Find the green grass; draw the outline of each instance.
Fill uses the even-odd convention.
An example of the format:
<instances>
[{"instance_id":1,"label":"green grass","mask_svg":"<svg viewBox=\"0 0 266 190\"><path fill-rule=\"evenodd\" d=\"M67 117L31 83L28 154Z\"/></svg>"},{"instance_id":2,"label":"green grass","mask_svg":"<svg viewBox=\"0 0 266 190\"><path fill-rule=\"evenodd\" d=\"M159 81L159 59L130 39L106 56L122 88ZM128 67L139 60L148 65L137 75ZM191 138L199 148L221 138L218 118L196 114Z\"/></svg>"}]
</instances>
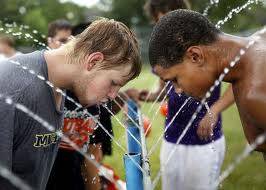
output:
<instances>
[{"instance_id":1,"label":"green grass","mask_svg":"<svg viewBox=\"0 0 266 190\"><path fill-rule=\"evenodd\" d=\"M233 172L220 186L220 190L266 190L266 164L263 160L262 155L258 153L254 153L240 163ZM226 154L222 172L235 158L235 157L241 153L245 147L246 143L236 106L234 105L223 113L223 127L226 139ZM156 77L151 74L149 68L144 68L142 74L136 79L128 84L125 88L134 87L140 89L152 89L158 80ZM105 158L104 162L105 162L112 166L122 179L125 179L123 156L124 152L113 142L113 155ZM164 119L159 112L152 124L152 131L147 139L147 145L149 151L152 146L163 132L164 123ZM159 152L160 154L160 142L159 144L150 158L151 172L152 180L155 176L160 168ZM126 144L125 131L114 118L112 119L115 139L126 148ZM151 104L142 104L142 112L148 116L151 120L158 107L157 103L151 113L148 113ZM121 120L123 120L123 116L120 112L117 117ZM160 182L155 189L157 190L161 189ZM222 86L224 90L226 85Z\"/></svg>"}]
</instances>

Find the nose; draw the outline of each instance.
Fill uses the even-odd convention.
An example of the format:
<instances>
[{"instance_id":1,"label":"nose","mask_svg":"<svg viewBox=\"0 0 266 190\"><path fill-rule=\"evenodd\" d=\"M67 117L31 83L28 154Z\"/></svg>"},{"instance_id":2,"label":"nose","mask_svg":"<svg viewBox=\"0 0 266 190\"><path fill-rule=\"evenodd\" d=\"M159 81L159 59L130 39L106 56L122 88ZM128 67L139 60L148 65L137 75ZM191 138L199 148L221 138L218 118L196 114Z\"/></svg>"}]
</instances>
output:
<instances>
[{"instance_id":1,"label":"nose","mask_svg":"<svg viewBox=\"0 0 266 190\"><path fill-rule=\"evenodd\" d=\"M108 98L112 99L112 100L116 98L117 95L120 88L112 88L108 94Z\"/></svg>"},{"instance_id":2,"label":"nose","mask_svg":"<svg viewBox=\"0 0 266 190\"><path fill-rule=\"evenodd\" d=\"M181 94L183 91L183 89L179 86L174 84L175 91L177 94Z\"/></svg>"}]
</instances>

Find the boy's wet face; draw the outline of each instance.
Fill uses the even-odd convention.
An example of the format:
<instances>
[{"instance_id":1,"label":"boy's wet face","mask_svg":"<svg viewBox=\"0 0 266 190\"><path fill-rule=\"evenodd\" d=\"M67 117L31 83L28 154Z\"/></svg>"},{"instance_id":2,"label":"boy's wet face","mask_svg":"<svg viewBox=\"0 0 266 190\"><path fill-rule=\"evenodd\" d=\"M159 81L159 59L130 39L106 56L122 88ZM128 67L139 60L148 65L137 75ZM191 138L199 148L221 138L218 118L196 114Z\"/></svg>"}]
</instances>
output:
<instances>
[{"instance_id":1,"label":"boy's wet face","mask_svg":"<svg viewBox=\"0 0 266 190\"><path fill-rule=\"evenodd\" d=\"M154 66L154 71L162 80L167 81L165 82L170 81L173 85L177 93L179 93L183 92L190 96L195 97L193 98L199 99L203 98L213 83L214 79L211 77L211 73L209 73L207 69L204 69L204 66L200 66L187 60L184 60L183 62L175 65L168 68L164 68L158 65Z\"/></svg>"},{"instance_id":2,"label":"boy's wet face","mask_svg":"<svg viewBox=\"0 0 266 190\"><path fill-rule=\"evenodd\" d=\"M79 76L79 79L75 82L74 89L75 94L78 98L80 102L83 106L89 106L97 104L101 104L115 98L117 95L120 88L125 85L128 81L128 74L130 71L130 66L131 65L112 69L93 69L88 72L85 72Z\"/></svg>"}]
</instances>

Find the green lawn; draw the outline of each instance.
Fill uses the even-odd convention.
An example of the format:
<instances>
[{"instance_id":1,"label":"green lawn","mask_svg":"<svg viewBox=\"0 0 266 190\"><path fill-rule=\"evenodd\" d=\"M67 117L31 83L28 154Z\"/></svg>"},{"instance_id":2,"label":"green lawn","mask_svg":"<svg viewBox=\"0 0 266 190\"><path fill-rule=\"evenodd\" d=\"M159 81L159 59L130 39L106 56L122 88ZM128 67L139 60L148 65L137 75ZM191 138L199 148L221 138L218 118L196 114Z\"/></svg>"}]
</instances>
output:
<instances>
[{"instance_id":1,"label":"green lawn","mask_svg":"<svg viewBox=\"0 0 266 190\"><path fill-rule=\"evenodd\" d=\"M229 177L220 185L220 189L225 190L266 190L266 164L263 160L262 156L258 153L253 153L253 154L240 163ZM223 127L226 139L226 154L222 172L234 159L234 158L242 152L246 144L243 133L242 128L236 106L233 106L223 113ZM150 68L144 68L142 74L135 80L130 82L125 88L133 87L141 89L146 88L151 90L158 79L150 73ZM104 161L114 167L116 171L122 179L125 179L124 171L123 156L124 152L113 142L113 155L109 157L106 157ZM155 117L155 119L152 124L152 131L147 140L148 151L163 132L164 122L164 118L159 112ZM151 172L152 179L155 177L160 167L159 159L160 143L159 144L150 158ZM114 118L113 121L113 126L115 139L125 147L126 145L125 131ZM153 110L149 113L148 112L151 104L142 104L142 112L151 119L155 114L155 113L158 108L158 104L156 104ZM157 190L161 189L160 182L156 188ZM121 113L117 117L122 120L123 118Z\"/></svg>"}]
</instances>

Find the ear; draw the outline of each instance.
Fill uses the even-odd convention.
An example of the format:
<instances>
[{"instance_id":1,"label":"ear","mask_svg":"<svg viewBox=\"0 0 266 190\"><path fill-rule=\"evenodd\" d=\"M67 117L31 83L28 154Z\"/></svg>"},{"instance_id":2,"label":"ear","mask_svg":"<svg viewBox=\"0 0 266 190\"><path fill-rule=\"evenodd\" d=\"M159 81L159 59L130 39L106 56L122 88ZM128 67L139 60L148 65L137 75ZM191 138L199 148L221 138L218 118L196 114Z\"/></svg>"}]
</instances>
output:
<instances>
[{"instance_id":1,"label":"ear","mask_svg":"<svg viewBox=\"0 0 266 190\"><path fill-rule=\"evenodd\" d=\"M84 59L87 69L87 70L91 70L94 66L100 63L104 60L104 55L100 52L96 52L92 53L88 55L85 56L85 61Z\"/></svg>"},{"instance_id":2,"label":"ear","mask_svg":"<svg viewBox=\"0 0 266 190\"><path fill-rule=\"evenodd\" d=\"M198 46L192 46L188 48L186 52L186 56L190 61L191 63L196 64L199 66L203 66L205 62L204 61L204 55L202 47Z\"/></svg>"}]
</instances>

